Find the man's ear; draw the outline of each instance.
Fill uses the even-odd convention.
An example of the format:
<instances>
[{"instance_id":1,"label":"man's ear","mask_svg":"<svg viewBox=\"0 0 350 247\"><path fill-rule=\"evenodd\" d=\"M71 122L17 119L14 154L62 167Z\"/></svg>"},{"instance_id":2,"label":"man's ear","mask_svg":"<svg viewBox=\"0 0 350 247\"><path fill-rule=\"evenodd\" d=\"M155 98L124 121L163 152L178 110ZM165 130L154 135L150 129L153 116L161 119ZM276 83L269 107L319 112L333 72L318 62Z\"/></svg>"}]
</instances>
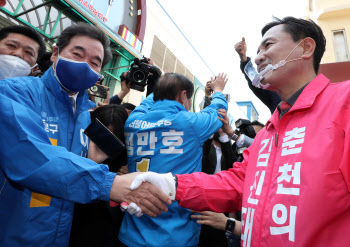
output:
<instances>
[{"instance_id":1,"label":"man's ear","mask_svg":"<svg viewBox=\"0 0 350 247\"><path fill-rule=\"evenodd\" d=\"M187 91L185 90L184 90L182 91L177 95L176 100L177 101L181 104L184 104L184 99L188 98L186 96Z\"/></svg>"},{"instance_id":2,"label":"man's ear","mask_svg":"<svg viewBox=\"0 0 350 247\"><path fill-rule=\"evenodd\" d=\"M301 57L304 59L308 59L312 58L315 51L316 45L315 41L312 38L308 37L304 39L304 47L303 45L304 50Z\"/></svg>"},{"instance_id":3,"label":"man's ear","mask_svg":"<svg viewBox=\"0 0 350 247\"><path fill-rule=\"evenodd\" d=\"M55 62L57 60L59 52L59 49L56 45L53 49L53 52L51 58L50 57L51 62Z\"/></svg>"}]
</instances>

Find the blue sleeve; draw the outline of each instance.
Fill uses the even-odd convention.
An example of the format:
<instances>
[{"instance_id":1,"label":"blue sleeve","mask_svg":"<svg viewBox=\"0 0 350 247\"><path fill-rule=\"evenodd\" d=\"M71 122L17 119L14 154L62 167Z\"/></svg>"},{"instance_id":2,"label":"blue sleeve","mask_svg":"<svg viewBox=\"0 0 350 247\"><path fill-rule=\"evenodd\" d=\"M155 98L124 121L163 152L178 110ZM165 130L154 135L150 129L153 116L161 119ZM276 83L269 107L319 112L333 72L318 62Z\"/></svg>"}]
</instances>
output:
<instances>
[{"instance_id":1,"label":"blue sleeve","mask_svg":"<svg viewBox=\"0 0 350 247\"><path fill-rule=\"evenodd\" d=\"M50 141L43 127L42 120L38 114L3 95L0 95L0 107L2 114L2 121L0 121L0 127L3 131L0 140L0 168L9 180L30 190L51 196L75 202L83 203L87 203L93 200L109 200L110 191L114 178L116 174L108 171L108 167L104 165L100 165L88 159L81 157L70 152L65 148L51 145Z\"/></svg>"},{"instance_id":2,"label":"blue sleeve","mask_svg":"<svg viewBox=\"0 0 350 247\"><path fill-rule=\"evenodd\" d=\"M153 94L152 92L147 98L142 101L140 105L135 108L131 113L126 122L125 126L126 126L131 122L137 117L141 115L143 115L149 112L151 108L154 105Z\"/></svg>"},{"instance_id":3,"label":"blue sleeve","mask_svg":"<svg viewBox=\"0 0 350 247\"><path fill-rule=\"evenodd\" d=\"M211 104L198 113L194 113L189 120L200 139L201 144L206 141L206 140L222 126L222 122L217 118L219 117L218 113L218 109L223 109L228 110L228 105L224 96L222 93L217 92L213 96Z\"/></svg>"},{"instance_id":4,"label":"blue sleeve","mask_svg":"<svg viewBox=\"0 0 350 247\"><path fill-rule=\"evenodd\" d=\"M35 104L38 100L31 92L29 87L23 86L22 84L28 85L28 84L32 83L32 80L40 80L39 78L25 77L17 77L19 78L14 78L2 80L0 82L0 94L4 95L15 101L19 103L27 106L33 109L35 108Z\"/></svg>"}]
</instances>

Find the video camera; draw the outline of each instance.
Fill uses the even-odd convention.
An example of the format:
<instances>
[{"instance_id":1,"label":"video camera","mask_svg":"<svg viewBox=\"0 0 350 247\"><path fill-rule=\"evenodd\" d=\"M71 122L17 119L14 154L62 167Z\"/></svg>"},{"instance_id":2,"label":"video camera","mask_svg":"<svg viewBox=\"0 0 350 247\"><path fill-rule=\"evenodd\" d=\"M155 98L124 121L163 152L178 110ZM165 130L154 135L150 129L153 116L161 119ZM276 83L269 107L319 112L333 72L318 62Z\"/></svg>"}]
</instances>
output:
<instances>
[{"instance_id":1,"label":"video camera","mask_svg":"<svg viewBox=\"0 0 350 247\"><path fill-rule=\"evenodd\" d=\"M246 119L238 119L235 123L236 128L234 133L238 135L244 134L249 137L252 138L254 138L256 135L255 131L252 125L251 126L251 121L250 121Z\"/></svg>"},{"instance_id":2,"label":"video camera","mask_svg":"<svg viewBox=\"0 0 350 247\"><path fill-rule=\"evenodd\" d=\"M160 69L157 66L153 65L149 65L149 60L145 57L141 58L143 59L134 58L134 63L131 64L131 68L128 73L127 76L121 75L120 77L121 81L126 81L127 83L131 82L131 88L144 93L145 87L147 84L148 75L151 73L152 74L158 75L160 77L162 73Z\"/></svg>"}]
</instances>

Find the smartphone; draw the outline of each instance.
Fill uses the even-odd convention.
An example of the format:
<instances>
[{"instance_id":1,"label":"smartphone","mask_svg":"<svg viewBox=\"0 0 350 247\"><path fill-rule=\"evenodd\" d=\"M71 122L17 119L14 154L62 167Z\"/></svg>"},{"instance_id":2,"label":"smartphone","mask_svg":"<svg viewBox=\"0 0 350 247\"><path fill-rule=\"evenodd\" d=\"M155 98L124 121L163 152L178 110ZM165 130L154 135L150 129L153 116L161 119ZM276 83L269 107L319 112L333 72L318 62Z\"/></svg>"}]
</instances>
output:
<instances>
[{"instance_id":1,"label":"smartphone","mask_svg":"<svg viewBox=\"0 0 350 247\"><path fill-rule=\"evenodd\" d=\"M90 88L87 90L89 95L105 99L107 96L107 92L108 92L110 88L102 85L95 84L95 85Z\"/></svg>"},{"instance_id":2,"label":"smartphone","mask_svg":"<svg viewBox=\"0 0 350 247\"><path fill-rule=\"evenodd\" d=\"M88 126L84 132L106 155L108 155L109 158L114 159L124 150L125 146L112 132L97 119L94 119L92 123Z\"/></svg>"}]
</instances>

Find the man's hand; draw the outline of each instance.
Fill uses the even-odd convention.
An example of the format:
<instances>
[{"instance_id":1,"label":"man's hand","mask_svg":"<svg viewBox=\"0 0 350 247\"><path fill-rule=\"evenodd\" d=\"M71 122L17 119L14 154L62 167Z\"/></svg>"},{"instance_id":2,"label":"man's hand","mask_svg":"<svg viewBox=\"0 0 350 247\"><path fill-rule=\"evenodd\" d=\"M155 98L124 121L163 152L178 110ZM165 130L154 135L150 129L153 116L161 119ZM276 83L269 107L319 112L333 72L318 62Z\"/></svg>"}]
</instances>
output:
<instances>
[{"instance_id":1,"label":"man's hand","mask_svg":"<svg viewBox=\"0 0 350 247\"><path fill-rule=\"evenodd\" d=\"M193 211L191 210L192 213L198 213L199 215L194 214L192 215L191 216L192 219L196 219L198 224L201 224L208 225L219 230L225 230L225 228L228 217L227 217L222 213L217 213L209 211L199 212Z\"/></svg>"},{"instance_id":2,"label":"man's hand","mask_svg":"<svg viewBox=\"0 0 350 247\"><path fill-rule=\"evenodd\" d=\"M118 94L119 99L122 100L123 100L126 95L130 92L131 82L127 83L124 79L124 81L121 81L121 90ZM128 72L124 72L124 77L126 77Z\"/></svg>"},{"instance_id":3,"label":"man's hand","mask_svg":"<svg viewBox=\"0 0 350 247\"><path fill-rule=\"evenodd\" d=\"M234 134L234 132L232 128L229 123L229 119L227 115L227 111L223 109L219 109L218 112L218 114L222 116L222 119L220 116L218 117L219 119L223 124L222 128L221 126L222 131L228 135L230 137L232 137Z\"/></svg>"},{"instance_id":4,"label":"man's hand","mask_svg":"<svg viewBox=\"0 0 350 247\"><path fill-rule=\"evenodd\" d=\"M151 183L152 184L158 188L165 194L173 201L175 200L176 190L176 186L174 177L170 172L166 174L160 174L153 172L146 172L137 176L132 183L130 187L131 190L137 189L142 183L147 182Z\"/></svg>"},{"instance_id":5,"label":"man's hand","mask_svg":"<svg viewBox=\"0 0 350 247\"><path fill-rule=\"evenodd\" d=\"M197 223L200 224L208 225L220 230L225 230L228 217L227 217L222 213L217 213L209 211L199 212L193 211L191 210L192 213L197 213L201 215L191 215L192 220L193 219L197 219ZM242 226L241 221L236 220L235 223L236 221L235 227L233 233L237 236L241 236L241 230Z\"/></svg>"},{"instance_id":6,"label":"man's hand","mask_svg":"<svg viewBox=\"0 0 350 247\"><path fill-rule=\"evenodd\" d=\"M224 136L227 134L221 129L223 128L219 128L218 130L219 136Z\"/></svg>"},{"instance_id":7,"label":"man's hand","mask_svg":"<svg viewBox=\"0 0 350 247\"><path fill-rule=\"evenodd\" d=\"M215 94L215 92L220 92L222 93L228 80L229 79L225 77L228 76L224 73L219 73L217 77L214 79L215 78L211 78L211 88Z\"/></svg>"},{"instance_id":8,"label":"man's hand","mask_svg":"<svg viewBox=\"0 0 350 247\"><path fill-rule=\"evenodd\" d=\"M124 202L128 204L134 203L142 209L142 213L146 214L152 217L155 217L161 213L161 211L167 212L168 210L167 206L163 203L170 205L171 201L161 190L149 183L145 183L141 184L138 188L132 191L130 190L130 186L136 176L142 173L131 173L121 176L116 176L112 185L110 195L110 199L119 203Z\"/></svg>"},{"instance_id":9,"label":"man's hand","mask_svg":"<svg viewBox=\"0 0 350 247\"><path fill-rule=\"evenodd\" d=\"M206 83L205 90L205 97L209 97L211 94L211 89L212 91L211 86L211 81L209 81Z\"/></svg>"},{"instance_id":10,"label":"man's hand","mask_svg":"<svg viewBox=\"0 0 350 247\"><path fill-rule=\"evenodd\" d=\"M241 62L243 62L247 61L246 53L247 49L247 45L246 44L245 39L246 38L242 37L242 41L237 42L234 47L235 47L236 52L239 54Z\"/></svg>"},{"instance_id":11,"label":"man's hand","mask_svg":"<svg viewBox=\"0 0 350 247\"><path fill-rule=\"evenodd\" d=\"M122 81L121 84L121 90L118 94L119 99L122 100L124 99L126 95L130 92L131 82L127 83L125 82L127 81Z\"/></svg>"},{"instance_id":12,"label":"man's hand","mask_svg":"<svg viewBox=\"0 0 350 247\"><path fill-rule=\"evenodd\" d=\"M149 65L154 65L154 62L152 58L147 58Z\"/></svg>"}]
</instances>

